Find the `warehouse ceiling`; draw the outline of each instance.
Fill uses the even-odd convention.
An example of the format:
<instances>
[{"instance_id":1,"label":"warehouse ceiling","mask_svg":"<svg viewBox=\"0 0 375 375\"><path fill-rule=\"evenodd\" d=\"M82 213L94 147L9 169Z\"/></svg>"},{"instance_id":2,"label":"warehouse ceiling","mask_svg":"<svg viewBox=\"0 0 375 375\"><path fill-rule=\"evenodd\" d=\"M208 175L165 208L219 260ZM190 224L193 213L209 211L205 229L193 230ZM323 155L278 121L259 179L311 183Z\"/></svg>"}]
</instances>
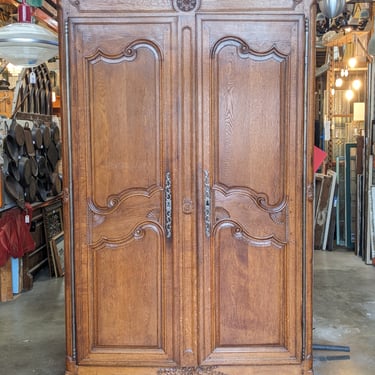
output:
<instances>
[{"instance_id":1,"label":"warehouse ceiling","mask_svg":"<svg viewBox=\"0 0 375 375\"><path fill-rule=\"evenodd\" d=\"M46 27L52 31L57 32L58 27L57 16L57 0L44 0L42 6L38 8L34 8L33 17L34 15L35 22ZM3 26L7 24L17 22L17 9L19 2L15 0L0 0L0 26Z\"/></svg>"}]
</instances>

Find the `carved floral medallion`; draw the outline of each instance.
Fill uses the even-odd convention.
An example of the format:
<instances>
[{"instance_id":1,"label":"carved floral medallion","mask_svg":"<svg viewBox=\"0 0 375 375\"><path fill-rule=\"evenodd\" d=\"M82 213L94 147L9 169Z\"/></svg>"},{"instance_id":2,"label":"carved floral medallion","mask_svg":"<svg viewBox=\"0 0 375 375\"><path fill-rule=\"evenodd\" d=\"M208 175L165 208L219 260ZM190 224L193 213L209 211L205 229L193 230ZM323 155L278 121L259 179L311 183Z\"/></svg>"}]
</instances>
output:
<instances>
[{"instance_id":1,"label":"carved floral medallion","mask_svg":"<svg viewBox=\"0 0 375 375\"><path fill-rule=\"evenodd\" d=\"M196 6L197 4L197 0L177 0L176 3L177 6L179 10L186 12L192 11Z\"/></svg>"}]
</instances>

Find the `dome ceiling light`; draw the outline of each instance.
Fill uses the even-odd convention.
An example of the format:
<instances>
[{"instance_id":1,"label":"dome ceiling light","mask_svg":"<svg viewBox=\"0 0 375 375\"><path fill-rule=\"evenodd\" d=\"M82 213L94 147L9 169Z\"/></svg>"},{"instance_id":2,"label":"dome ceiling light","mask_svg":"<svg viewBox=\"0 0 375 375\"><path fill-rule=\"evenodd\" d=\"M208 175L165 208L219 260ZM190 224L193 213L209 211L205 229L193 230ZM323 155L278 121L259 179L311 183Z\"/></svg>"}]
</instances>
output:
<instances>
[{"instance_id":1,"label":"dome ceiling light","mask_svg":"<svg viewBox=\"0 0 375 375\"><path fill-rule=\"evenodd\" d=\"M330 18L334 18L336 17L343 12L344 9L346 4L346 0L323 0L319 1L319 7L321 11L326 17Z\"/></svg>"},{"instance_id":2,"label":"dome ceiling light","mask_svg":"<svg viewBox=\"0 0 375 375\"><path fill-rule=\"evenodd\" d=\"M23 67L34 67L39 65L54 57L58 54L58 39L57 35L43 27L31 22L31 7L24 1L18 6L18 23L14 23L0 28L0 57L15 65Z\"/></svg>"}]
</instances>

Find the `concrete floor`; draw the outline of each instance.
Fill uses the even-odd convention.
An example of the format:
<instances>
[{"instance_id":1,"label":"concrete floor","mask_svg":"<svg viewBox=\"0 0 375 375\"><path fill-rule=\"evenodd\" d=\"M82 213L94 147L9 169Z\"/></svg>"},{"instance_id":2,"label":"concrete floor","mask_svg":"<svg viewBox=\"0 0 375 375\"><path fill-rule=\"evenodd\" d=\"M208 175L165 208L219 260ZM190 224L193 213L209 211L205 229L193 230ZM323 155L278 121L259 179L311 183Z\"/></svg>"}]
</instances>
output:
<instances>
[{"instance_id":1,"label":"concrete floor","mask_svg":"<svg viewBox=\"0 0 375 375\"><path fill-rule=\"evenodd\" d=\"M333 251L326 251L314 250L314 257L314 344L338 345L350 348L350 352L314 351L314 375L375 375L375 267L366 264L351 251L342 249Z\"/></svg>"},{"instance_id":2,"label":"concrete floor","mask_svg":"<svg viewBox=\"0 0 375 375\"><path fill-rule=\"evenodd\" d=\"M18 295L12 301L0 303L0 375L65 375L65 334L64 295L64 278L49 278L46 270L42 270L35 279L33 289Z\"/></svg>"},{"instance_id":3,"label":"concrete floor","mask_svg":"<svg viewBox=\"0 0 375 375\"><path fill-rule=\"evenodd\" d=\"M350 348L350 352L332 351L314 351L314 375L375 375L375 267L366 265L350 251L346 250L325 251L315 250L314 258L314 345L342 346ZM0 374L13 375L63 375L65 360L64 291L64 278L50 278L43 272L36 277L33 289L18 296L12 301L0 304Z\"/></svg>"}]
</instances>

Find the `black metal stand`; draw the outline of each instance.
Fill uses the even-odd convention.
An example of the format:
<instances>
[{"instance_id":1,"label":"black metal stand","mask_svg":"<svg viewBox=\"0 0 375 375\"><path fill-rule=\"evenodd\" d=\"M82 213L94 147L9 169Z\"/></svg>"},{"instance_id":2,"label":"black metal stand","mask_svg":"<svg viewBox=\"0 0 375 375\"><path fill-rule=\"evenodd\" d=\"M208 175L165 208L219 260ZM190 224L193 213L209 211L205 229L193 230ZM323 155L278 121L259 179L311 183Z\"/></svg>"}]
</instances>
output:
<instances>
[{"instance_id":1,"label":"black metal stand","mask_svg":"<svg viewBox=\"0 0 375 375\"><path fill-rule=\"evenodd\" d=\"M348 346L329 345L327 345L313 344L312 347L313 350L324 350L335 351L350 352L350 347Z\"/></svg>"},{"instance_id":2,"label":"black metal stand","mask_svg":"<svg viewBox=\"0 0 375 375\"><path fill-rule=\"evenodd\" d=\"M327 345L313 344L312 347L313 350L317 350L324 351L322 350L329 351L350 352L350 347L348 346L331 345ZM346 360L350 360L350 355L335 355L331 356L313 356L316 360L324 362L325 361Z\"/></svg>"}]
</instances>

